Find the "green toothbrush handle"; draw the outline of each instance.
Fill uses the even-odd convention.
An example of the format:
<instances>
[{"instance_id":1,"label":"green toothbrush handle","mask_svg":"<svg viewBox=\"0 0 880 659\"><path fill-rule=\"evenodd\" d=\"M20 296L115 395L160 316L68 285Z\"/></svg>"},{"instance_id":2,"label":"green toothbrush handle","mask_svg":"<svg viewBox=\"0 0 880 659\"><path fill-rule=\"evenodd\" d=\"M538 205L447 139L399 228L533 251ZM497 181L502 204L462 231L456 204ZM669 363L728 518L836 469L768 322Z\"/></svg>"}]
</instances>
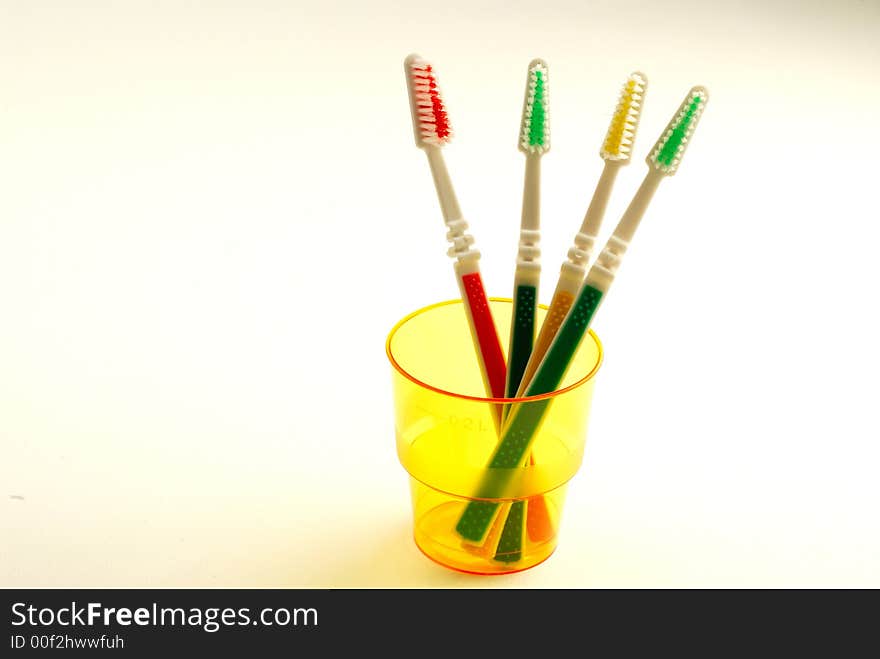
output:
<instances>
[{"instance_id":1,"label":"green toothbrush handle","mask_svg":"<svg viewBox=\"0 0 880 659\"><path fill-rule=\"evenodd\" d=\"M517 286L515 297L513 319L513 325L511 332L510 352L508 360L508 366L507 397L511 398L515 397L532 351L535 331L535 313L537 293L535 286L522 284Z\"/></svg>"},{"instance_id":2,"label":"green toothbrush handle","mask_svg":"<svg viewBox=\"0 0 880 659\"><path fill-rule=\"evenodd\" d=\"M559 330L557 336L551 344L533 379L528 385L525 392L526 396L537 395L554 391L562 380L569 365L583 338L603 295L602 291L590 285L585 284Z\"/></svg>"},{"instance_id":3,"label":"green toothbrush handle","mask_svg":"<svg viewBox=\"0 0 880 659\"><path fill-rule=\"evenodd\" d=\"M517 501L512 504L494 555L494 560L505 563L515 563L522 559L522 538L525 519L525 501Z\"/></svg>"},{"instance_id":4,"label":"green toothbrush handle","mask_svg":"<svg viewBox=\"0 0 880 659\"><path fill-rule=\"evenodd\" d=\"M552 399L548 398L519 404L513 408L501 440L490 461L488 469L475 497L482 500L470 501L455 528L464 539L475 542L482 541L494 517L498 502L485 500L501 497L507 484L517 468L521 466L530 445ZM525 395L530 396L554 391L561 381L578 347L603 296L602 291L585 283L527 390Z\"/></svg>"},{"instance_id":5,"label":"green toothbrush handle","mask_svg":"<svg viewBox=\"0 0 880 659\"><path fill-rule=\"evenodd\" d=\"M482 542L494 520L499 503L493 500L501 496L507 484L514 474L514 470L519 471L532 438L550 402L550 398L516 405L511 413L501 442L497 448L476 493L476 499L468 502L456 526L456 530L460 536L466 540L477 543Z\"/></svg>"}]
</instances>

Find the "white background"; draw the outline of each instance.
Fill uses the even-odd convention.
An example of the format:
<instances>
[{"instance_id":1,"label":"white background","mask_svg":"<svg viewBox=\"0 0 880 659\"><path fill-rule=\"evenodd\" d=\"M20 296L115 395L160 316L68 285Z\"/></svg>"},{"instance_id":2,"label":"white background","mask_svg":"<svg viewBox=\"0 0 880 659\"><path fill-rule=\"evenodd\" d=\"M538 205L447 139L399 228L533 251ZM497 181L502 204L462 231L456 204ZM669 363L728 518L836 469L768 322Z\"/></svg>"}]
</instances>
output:
<instances>
[{"instance_id":1,"label":"white background","mask_svg":"<svg viewBox=\"0 0 880 659\"><path fill-rule=\"evenodd\" d=\"M880 7L870 2L739 2L725 8L702 2L445 2L442 7L396 3L176 2L79 3L1 0L0 7L0 586L880 586L880 435L876 413L878 354L877 181ZM526 64L535 56L550 62L552 150L544 159L542 302L546 301L602 166L597 151L624 77L637 68L651 79L633 164L619 177L604 229L610 230L645 171L643 156L692 84L706 84L712 97L678 175L662 184L594 325L607 355L597 380L584 467L570 485L559 549L548 562L519 576L479 578L448 572L425 559L412 544L407 478L395 456L385 335L397 319L416 308L457 295L427 163L413 145L401 61L412 50L434 60L457 136L445 155L482 255L489 294L509 296L515 255L523 160L515 148Z\"/></svg>"}]
</instances>

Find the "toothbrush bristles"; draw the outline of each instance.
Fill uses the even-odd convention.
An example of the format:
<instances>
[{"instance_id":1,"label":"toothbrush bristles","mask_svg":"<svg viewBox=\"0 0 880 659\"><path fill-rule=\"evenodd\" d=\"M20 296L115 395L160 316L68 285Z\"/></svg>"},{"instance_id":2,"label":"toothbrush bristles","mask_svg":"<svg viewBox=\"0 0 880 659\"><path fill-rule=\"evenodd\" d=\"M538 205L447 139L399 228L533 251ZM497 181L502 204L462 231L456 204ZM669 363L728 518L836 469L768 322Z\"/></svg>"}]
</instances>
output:
<instances>
[{"instance_id":1,"label":"toothbrush bristles","mask_svg":"<svg viewBox=\"0 0 880 659\"><path fill-rule=\"evenodd\" d=\"M530 63L529 68L521 122L520 139L519 149L525 153L544 154L550 147L550 133L548 112L549 108L548 97L548 66L543 60L537 59Z\"/></svg>"},{"instance_id":2,"label":"toothbrush bristles","mask_svg":"<svg viewBox=\"0 0 880 659\"><path fill-rule=\"evenodd\" d=\"M635 135L641 113L643 99L647 84L647 80L643 73L633 72L628 78L621 91L619 100L600 151L600 156L605 160L625 162L630 159Z\"/></svg>"},{"instance_id":3,"label":"toothbrush bristles","mask_svg":"<svg viewBox=\"0 0 880 659\"><path fill-rule=\"evenodd\" d=\"M708 92L704 87L698 86L691 89L658 141L650 152L646 160L648 164L667 176L673 175L677 169L708 100Z\"/></svg>"},{"instance_id":4,"label":"toothbrush bristles","mask_svg":"<svg viewBox=\"0 0 880 659\"><path fill-rule=\"evenodd\" d=\"M446 110L432 65L423 59L416 59L410 63L410 70L413 98L413 108L417 115L415 119L417 123L419 136L423 143L439 146L448 142L453 137Z\"/></svg>"}]
</instances>

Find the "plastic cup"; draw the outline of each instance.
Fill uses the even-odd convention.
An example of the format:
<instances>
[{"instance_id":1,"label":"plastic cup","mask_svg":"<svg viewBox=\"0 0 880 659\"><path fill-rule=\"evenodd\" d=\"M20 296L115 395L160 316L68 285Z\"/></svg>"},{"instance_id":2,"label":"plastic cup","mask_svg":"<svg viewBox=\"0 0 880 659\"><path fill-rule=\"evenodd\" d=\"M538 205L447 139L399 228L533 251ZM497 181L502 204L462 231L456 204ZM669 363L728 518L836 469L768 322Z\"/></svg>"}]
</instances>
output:
<instances>
[{"instance_id":1,"label":"plastic cup","mask_svg":"<svg viewBox=\"0 0 880 659\"><path fill-rule=\"evenodd\" d=\"M585 336L558 390L541 396L513 399L487 398L461 300L453 300L428 306L401 319L387 336L386 351L391 362L397 451L401 463L410 476L415 543L424 554L441 565L466 573L497 574L516 572L533 567L548 558L556 548L567 482L576 474L582 462L595 376L602 361L602 345L592 330ZM474 495L488 474L487 465L499 439L493 409L505 404L547 406L524 465L506 473L504 497L495 499L477 499ZM462 538L455 527L467 504L476 500L487 502L496 515L482 541L476 542ZM509 336L511 300L492 298L489 303L501 338ZM540 305L537 321L542 322L547 307Z\"/></svg>"}]
</instances>

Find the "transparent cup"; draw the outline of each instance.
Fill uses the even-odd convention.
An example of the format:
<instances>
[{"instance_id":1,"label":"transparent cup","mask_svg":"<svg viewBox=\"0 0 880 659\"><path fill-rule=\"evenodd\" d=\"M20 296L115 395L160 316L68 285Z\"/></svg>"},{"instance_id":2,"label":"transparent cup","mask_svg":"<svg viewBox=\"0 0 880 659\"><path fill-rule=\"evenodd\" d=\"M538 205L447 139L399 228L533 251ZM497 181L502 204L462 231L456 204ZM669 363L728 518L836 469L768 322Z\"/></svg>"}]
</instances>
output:
<instances>
[{"instance_id":1,"label":"transparent cup","mask_svg":"<svg viewBox=\"0 0 880 659\"><path fill-rule=\"evenodd\" d=\"M462 302L456 299L427 306L401 319L387 336L386 351L391 362L397 451L401 463L410 476L415 542L421 551L437 563L459 571L478 574L504 574L528 569L549 558L557 545L566 484L580 469L586 438L594 380L602 360L602 345L592 330L584 337L558 390L544 395L513 399L487 399ZM499 408L540 410L542 414L523 465L506 471L487 468L499 440L497 421ZM501 338L509 336L511 299L492 298L489 304ZM477 510L486 521L482 537L462 533L462 516ZM496 496L478 496L486 491L487 477L505 485ZM537 322L539 327L547 308L539 306Z\"/></svg>"}]
</instances>

